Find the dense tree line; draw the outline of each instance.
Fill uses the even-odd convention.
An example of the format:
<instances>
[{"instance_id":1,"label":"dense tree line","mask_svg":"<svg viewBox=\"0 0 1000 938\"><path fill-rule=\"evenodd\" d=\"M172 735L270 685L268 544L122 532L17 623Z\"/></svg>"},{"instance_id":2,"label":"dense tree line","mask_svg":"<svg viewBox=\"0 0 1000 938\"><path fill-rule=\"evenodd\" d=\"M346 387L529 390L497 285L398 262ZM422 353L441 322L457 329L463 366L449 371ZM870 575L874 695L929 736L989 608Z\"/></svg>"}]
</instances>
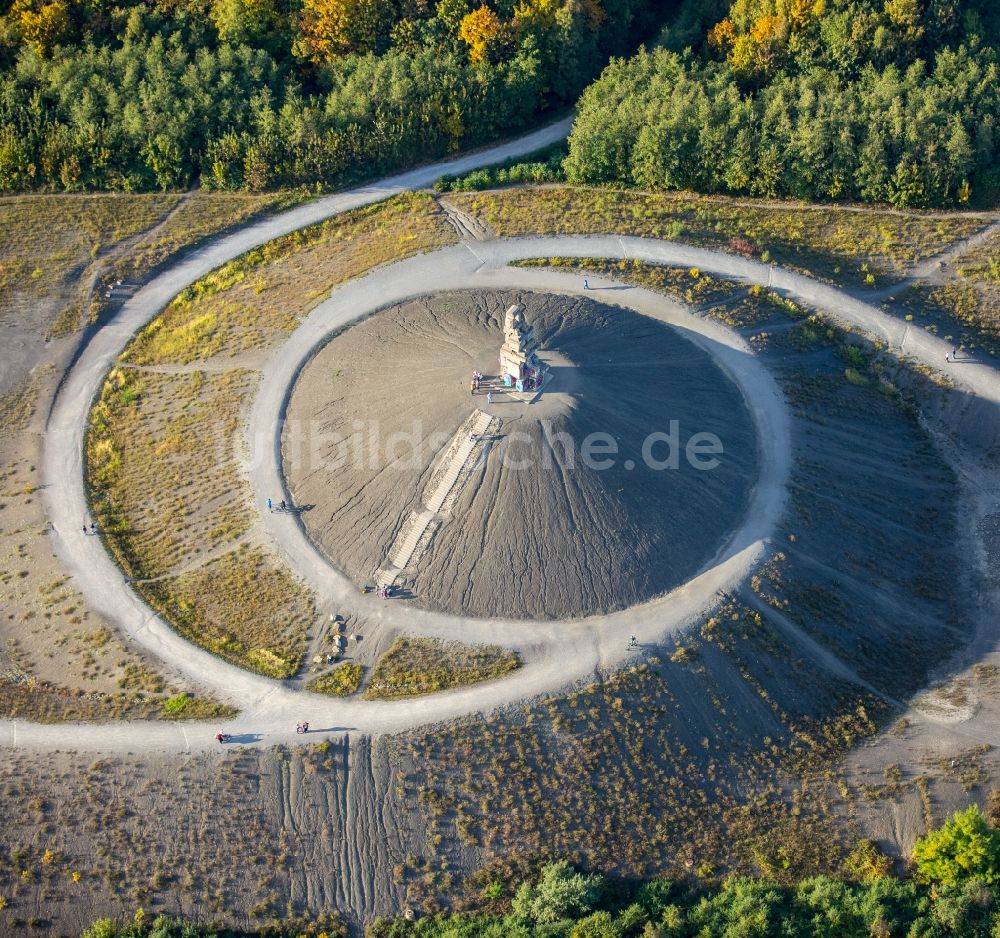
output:
<instances>
[{"instance_id":1,"label":"dense tree line","mask_svg":"<svg viewBox=\"0 0 1000 938\"><path fill-rule=\"evenodd\" d=\"M747 877L735 877L712 889L657 879L637 884L615 883L595 874L582 873L563 860L543 866L537 877L513 888L499 881L486 882L481 902L492 911L426 917L413 921L401 918L378 920L367 929L368 938L996 938L1000 931L1000 833L975 805L958 813L915 844L913 878L903 879L890 875L890 861L868 842L861 840L845 863L845 879L816 876L793 885L780 885ZM119 925L107 919L95 924L82 938L220 938L235 934L161 918L149 924L141 918ZM267 931L269 935L308 936L343 934L336 921Z\"/></svg>"},{"instance_id":2,"label":"dense tree line","mask_svg":"<svg viewBox=\"0 0 1000 938\"><path fill-rule=\"evenodd\" d=\"M119 0L0 0L0 191L179 188L195 182L224 189L312 185L327 187L438 156L518 130L545 110L571 102L612 54L622 54L648 28L657 5L650 0L490 0L477 6L465 0L213 0L207 7L192 0Z\"/></svg>"},{"instance_id":3,"label":"dense tree line","mask_svg":"<svg viewBox=\"0 0 1000 938\"><path fill-rule=\"evenodd\" d=\"M986 0L735 0L725 15L698 38L691 28L704 29L707 12L717 16L720 5L689 3L657 48L611 64L582 97L565 168L570 181L808 199L845 199L888 202L900 206L930 206L994 200L1000 187L1000 80L996 47L1000 42L997 10Z\"/></svg>"}]
</instances>

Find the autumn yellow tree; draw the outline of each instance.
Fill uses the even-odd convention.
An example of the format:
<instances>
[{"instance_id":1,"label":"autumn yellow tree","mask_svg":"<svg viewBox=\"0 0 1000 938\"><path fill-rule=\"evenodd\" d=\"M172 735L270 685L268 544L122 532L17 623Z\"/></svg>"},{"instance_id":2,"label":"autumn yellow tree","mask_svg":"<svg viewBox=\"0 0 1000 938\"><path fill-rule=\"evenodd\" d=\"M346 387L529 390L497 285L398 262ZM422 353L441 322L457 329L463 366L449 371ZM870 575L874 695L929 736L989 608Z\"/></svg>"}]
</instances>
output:
<instances>
[{"instance_id":1,"label":"autumn yellow tree","mask_svg":"<svg viewBox=\"0 0 1000 938\"><path fill-rule=\"evenodd\" d=\"M820 19L825 11L825 0L791 0L787 14L788 21L791 27L796 30L805 29Z\"/></svg>"},{"instance_id":2,"label":"autumn yellow tree","mask_svg":"<svg viewBox=\"0 0 1000 938\"><path fill-rule=\"evenodd\" d=\"M783 51L787 45L789 30L787 20L777 15L767 15L756 20L751 28L750 35L754 56L753 66L756 71L768 73L776 66Z\"/></svg>"},{"instance_id":3,"label":"autumn yellow tree","mask_svg":"<svg viewBox=\"0 0 1000 938\"><path fill-rule=\"evenodd\" d=\"M728 16L713 27L708 36L710 46L723 53L735 71L744 75L768 74L780 63L794 34L805 31L819 21L826 9L826 0L735 0Z\"/></svg>"},{"instance_id":4,"label":"autumn yellow tree","mask_svg":"<svg viewBox=\"0 0 1000 938\"><path fill-rule=\"evenodd\" d=\"M471 12L462 19L459 29L459 38L469 47L469 59L474 63L480 63L487 60L490 45L500 36L503 26L502 22L495 12L485 5L481 5L478 9Z\"/></svg>"},{"instance_id":5,"label":"autumn yellow tree","mask_svg":"<svg viewBox=\"0 0 1000 938\"><path fill-rule=\"evenodd\" d=\"M556 23L556 16L560 6L559 0L521 0L514 7L514 21L518 28L526 28L534 31L554 29Z\"/></svg>"},{"instance_id":6,"label":"autumn yellow tree","mask_svg":"<svg viewBox=\"0 0 1000 938\"><path fill-rule=\"evenodd\" d=\"M922 38L924 30L922 23L923 13L917 0L886 0L884 7L885 14L895 32L906 42L917 42Z\"/></svg>"},{"instance_id":7,"label":"autumn yellow tree","mask_svg":"<svg viewBox=\"0 0 1000 938\"><path fill-rule=\"evenodd\" d=\"M735 42L736 36L734 24L730 19L726 18L714 25L709 32L708 39L711 47L718 50L727 55Z\"/></svg>"},{"instance_id":8,"label":"autumn yellow tree","mask_svg":"<svg viewBox=\"0 0 1000 938\"><path fill-rule=\"evenodd\" d=\"M318 65L325 64L338 56L354 52L369 52L374 50L383 34L387 35L395 20L394 4L385 0L304 0L299 20L299 36L292 47L295 54Z\"/></svg>"},{"instance_id":9,"label":"autumn yellow tree","mask_svg":"<svg viewBox=\"0 0 1000 938\"><path fill-rule=\"evenodd\" d=\"M67 0L55 0L39 3L34 0L16 0L10 10L10 15L23 41L39 55L44 55L56 44L71 34L73 25Z\"/></svg>"},{"instance_id":10,"label":"autumn yellow tree","mask_svg":"<svg viewBox=\"0 0 1000 938\"><path fill-rule=\"evenodd\" d=\"M750 32L755 22L764 17L774 16L786 22L794 30L804 29L817 22L826 10L826 0L734 0L727 17L734 24L737 34Z\"/></svg>"}]
</instances>

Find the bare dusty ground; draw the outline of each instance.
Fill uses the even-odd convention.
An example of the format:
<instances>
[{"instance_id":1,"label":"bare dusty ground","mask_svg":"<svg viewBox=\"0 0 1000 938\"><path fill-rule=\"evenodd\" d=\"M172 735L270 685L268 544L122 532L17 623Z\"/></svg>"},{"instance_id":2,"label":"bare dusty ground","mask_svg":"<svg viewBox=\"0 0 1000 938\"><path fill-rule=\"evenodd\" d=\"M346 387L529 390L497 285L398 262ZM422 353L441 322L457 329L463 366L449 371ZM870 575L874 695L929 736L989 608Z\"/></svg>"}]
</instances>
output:
<instances>
[{"instance_id":1,"label":"bare dusty ground","mask_svg":"<svg viewBox=\"0 0 1000 938\"><path fill-rule=\"evenodd\" d=\"M96 914L171 911L256 925L285 914L341 909L353 922L408 906L429 911L446 901L461 876L489 861L500 871L526 854L548 849L627 872L760 870L779 877L837 867L851 820L887 849L906 848L925 823L970 798L984 798L994 759L971 741L940 730L941 753L911 743L910 762L879 748L898 737L888 733L864 749L886 763L836 770L837 754L902 713L885 697L922 684L921 665L963 642L959 630L940 630L941 614L961 623L968 596L951 590L920 618L921 597L902 607L874 604L881 590L902 591L922 579L961 584L953 542L942 536L915 555L904 551L932 520L943 532L962 520L957 484L920 424L874 387L859 388L844 380L839 338L779 320L749 327L794 394L799 462L788 551L724 614L705 622L676 649L648 649L652 670L611 677L577 694L491 717L388 740L372 754L365 739L353 740L345 769L345 749L101 760L67 754L10 756L2 772L4 814L14 819L0 835L0 894L9 900L3 923L51 922L53 934L71 934ZM925 410L960 437L972 421L990 439L982 418L948 394L916 382ZM996 552L998 539L986 519L984 545ZM802 629L793 622L799 608L813 609ZM911 784L897 790L892 763ZM978 684L965 691L970 701L985 692ZM879 694L860 687L858 671Z\"/></svg>"},{"instance_id":2,"label":"bare dusty ground","mask_svg":"<svg viewBox=\"0 0 1000 938\"><path fill-rule=\"evenodd\" d=\"M928 685L912 696L890 727L866 745L849 754L844 773L865 795L855 812L861 830L884 845L893 855L908 855L916 838L932 823L973 801L985 806L1000 774L1000 640L996 627L1000 609L1000 414L953 391L928 402L924 412L925 424L959 479L962 507L956 523L955 546L962 560L953 589L965 602L960 624L972 630L972 640L931 668Z\"/></svg>"},{"instance_id":3,"label":"bare dusty ground","mask_svg":"<svg viewBox=\"0 0 1000 938\"><path fill-rule=\"evenodd\" d=\"M622 873L715 876L750 870L779 880L839 869L852 836L868 835L893 856L906 856L916 836L970 800L985 801L996 772L997 671L983 652L995 643L995 619L972 560L997 558L996 412L879 355L871 345L801 311L744 317L739 300L706 310L706 315L751 323L742 329L783 382L794 408L793 435L796 463L786 528L770 559L733 600L671 649L648 649L649 669L616 675L569 695L484 721L467 720L405 739L405 800L428 813L429 851L410 878L410 902L432 910L439 899L419 882L423 868L466 871L470 846L499 871L517 855L549 851ZM961 446L962 461L945 457L959 439L979 442ZM922 691L929 681L942 686L929 695ZM969 671L956 673L956 654ZM859 364L849 379L844 365Z\"/></svg>"},{"instance_id":4,"label":"bare dusty ground","mask_svg":"<svg viewBox=\"0 0 1000 938\"><path fill-rule=\"evenodd\" d=\"M391 775L386 746L342 740L297 748L108 760L66 753L3 760L0 777L5 822L0 848L0 892L8 906L0 915L0 933L20 933L31 923L41 934L78 935L96 916L131 916L139 906L151 915L166 912L205 921L223 918L243 928L259 928L277 920L301 916L314 924L336 909L357 908L387 914L402 897L392 871L413 850L406 827L388 808Z\"/></svg>"},{"instance_id":5,"label":"bare dusty ground","mask_svg":"<svg viewBox=\"0 0 1000 938\"><path fill-rule=\"evenodd\" d=\"M689 578L715 555L739 521L757 474L752 424L738 390L704 352L662 323L593 301L543 295L466 292L412 302L378 314L331 341L304 370L291 399L284 449L292 492L312 536L351 577L363 583L382 562L398 530L419 505L439 453L476 407L499 418L502 423L423 555L401 579L418 604L457 614L566 618L612 611L658 596ZM484 393L470 394L470 373L496 374L503 310L513 302L521 302L552 365L550 386L531 404L499 391L490 406ZM698 469L682 450L697 433L715 434L724 449L714 470ZM650 433L668 434L675 420L679 443L676 469L642 458ZM651 458L666 463L671 445L662 439L648 451ZM599 435L618 449L584 450Z\"/></svg>"}]
</instances>

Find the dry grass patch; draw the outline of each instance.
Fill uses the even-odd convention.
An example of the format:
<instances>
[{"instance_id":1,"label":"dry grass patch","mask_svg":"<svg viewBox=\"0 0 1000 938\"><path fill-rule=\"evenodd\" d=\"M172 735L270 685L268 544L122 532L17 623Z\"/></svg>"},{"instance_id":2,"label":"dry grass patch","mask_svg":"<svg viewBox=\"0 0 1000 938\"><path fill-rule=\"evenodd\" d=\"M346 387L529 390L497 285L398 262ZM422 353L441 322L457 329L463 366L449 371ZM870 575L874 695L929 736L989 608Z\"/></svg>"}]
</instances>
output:
<instances>
[{"instance_id":1,"label":"dry grass patch","mask_svg":"<svg viewBox=\"0 0 1000 938\"><path fill-rule=\"evenodd\" d=\"M58 657L63 669L79 679L78 686L68 686L55 679L44 679L36 676L37 665L16 640L8 643L5 654L0 656L0 715L12 718L24 718L46 723L132 719L190 720L233 716L239 711L210 698L179 690L140 658L130 655L107 626L88 627L85 621L74 631L60 633L48 619L34 624L35 630L46 637L51 657ZM67 577L43 590L57 608L66 600L79 602L79 598L67 586Z\"/></svg>"},{"instance_id":2,"label":"dry grass patch","mask_svg":"<svg viewBox=\"0 0 1000 938\"><path fill-rule=\"evenodd\" d=\"M336 748L324 756L316 747L292 752L277 746L258 751L216 747L210 752L96 759L93 755L12 753L0 766L0 804L5 822L0 828L0 893L9 903L0 918L0 931L4 936L38 934L81 935L98 916L129 924L145 909L142 935L165 934L151 924L158 915L188 911L220 934L287 935L338 938L347 934L327 899L316 891L347 876L336 861L343 841L346 767ZM210 737L214 726L192 730Z\"/></svg>"},{"instance_id":3,"label":"dry grass patch","mask_svg":"<svg viewBox=\"0 0 1000 938\"><path fill-rule=\"evenodd\" d=\"M941 285L916 284L901 294L896 304L896 309L901 309L908 321L968 351L982 351L994 357L1000 357L1000 285L972 282L957 277Z\"/></svg>"},{"instance_id":4,"label":"dry grass patch","mask_svg":"<svg viewBox=\"0 0 1000 938\"><path fill-rule=\"evenodd\" d=\"M166 580L136 585L139 591L153 607L166 616L178 632L190 640L225 659L263 675L281 679L292 677L298 672L305 649L305 635L316 616L314 600L307 589L263 549L243 546L194 571Z\"/></svg>"},{"instance_id":5,"label":"dry grass patch","mask_svg":"<svg viewBox=\"0 0 1000 938\"><path fill-rule=\"evenodd\" d=\"M404 637L396 640L375 665L369 685L363 695L368 699L392 699L422 695L452 687L466 685L500 677L520 667L520 660L516 653L496 645L473 646L429 638L414 638Z\"/></svg>"},{"instance_id":6,"label":"dry grass patch","mask_svg":"<svg viewBox=\"0 0 1000 938\"><path fill-rule=\"evenodd\" d=\"M364 670L361 665L351 662L345 662L336 666L329 671L313 679L306 685L306 689L310 691L340 697L345 697L354 694L360 687Z\"/></svg>"},{"instance_id":7,"label":"dry grass patch","mask_svg":"<svg viewBox=\"0 0 1000 938\"><path fill-rule=\"evenodd\" d=\"M264 347L290 331L337 284L350 280L375 266L454 242L457 238L435 200L424 193L410 193L340 215L325 222L276 239L227 264L182 292L166 311L141 332L123 357L135 364L187 363L220 355L232 356Z\"/></svg>"},{"instance_id":8,"label":"dry grass patch","mask_svg":"<svg viewBox=\"0 0 1000 938\"><path fill-rule=\"evenodd\" d=\"M25 683L7 683L0 680L0 714L7 718L25 719L45 724L84 721L91 722L144 719L188 720L223 719L234 717L238 712L237 708L184 692L173 695L136 693L124 691L112 694L88 692L80 688L70 688L32 680Z\"/></svg>"},{"instance_id":9,"label":"dry grass patch","mask_svg":"<svg viewBox=\"0 0 1000 938\"><path fill-rule=\"evenodd\" d=\"M983 224L982 218L869 210L859 211L828 206L821 209L767 204L685 194L658 194L579 187L555 186L540 188L527 187L476 193L455 193L448 196L460 208L484 220L500 236L564 233L616 233L676 240L710 248L745 253L744 243L764 261L773 260L835 281L873 284L877 276L900 275L908 265L936 254L955 241L976 232Z\"/></svg>"},{"instance_id":10,"label":"dry grass patch","mask_svg":"<svg viewBox=\"0 0 1000 938\"><path fill-rule=\"evenodd\" d=\"M87 466L92 508L105 539L130 577L150 577L164 574L201 553L231 542L247 531L253 521L247 493L239 476L234 440L241 410L256 385L257 373L239 370L213 374L199 372L171 375L116 368L109 373L92 413L87 440Z\"/></svg>"},{"instance_id":11,"label":"dry grass patch","mask_svg":"<svg viewBox=\"0 0 1000 938\"><path fill-rule=\"evenodd\" d=\"M859 699L847 697L823 720L786 710L763 684L770 656L740 620L730 624L728 615L718 630L745 684L726 697L711 669L661 663L635 667L561 697L549 699L518 711L458 721L447 727L398 738L402 795L426 824L427 853L404 867L408 903L432 912L454 895L443 887L451 872L460 870L462 852L473 846L484 861L502 864L533 856L564 856L626 876L666 875L709 878L735 873L761 873L783 882L819 872L837 872L851 847L835 816L836 791L822 777L852 743L875 732L869 712ZM717 659L719 653L706 643L698 653ZM774 714L770 724L750 715ZM748 718L761 735L747 734Z\"/></svg>"},{"instance_id":12,"label":"dry grass patch","mask_svg":"<svg viewBox=\"0 0 1000 938\"><path fill-rule=\"evenodd\" d=\"M153 669L153 665L122 641L116 630L93 613L64 570L45 534L45 519L37 487L37 469L28 455L10 461L0 472L0 701L0 715L53 722L69 720L146 719L166 716L161 710L163 703L183 688ZM180 718L222 715L230 711L200 696L190 698L191 706ZM0 438L7 454L18 440L16 434L13 439Z\"/></svg>"},{"instance_id":13,"label":"dry grass patch","mask_svg":"<svg viewBox=\"0 0 1000 938\"><path fill-rule=\"evenodd\" d=\"M40 421L75 337L43 345L43 336L60 335L77 328L86 314L101 314L109 279L141 276L173 252L266 208L283 206L287 196L195 195L47 195L0 199L0 345L8 344L0 389L0 558L0 713L49 720L161 717L162 703L185 689L160 675L91 610L83 597L66 580L49 538L39 491ZM221 413L213 424L206 416L206 408L186 400L195 394L180 377L167 395L187 409L166 415L152 400L137 401L153 419L151 434L128 437L139 424L120 398L125 427L109 441L122 448L126 468L146 465L147 478L123 480L123 489L145 522L154 515L162 519L164 535L132 525L126 534L142 542L143 559L198 556L208 542L225 545L233 530L246 525L226 481L215 488L223 499L207 505L203 490L184 489L190 504L215 516L189 517L151 489L150 480L169 480L168 493L190 483L205 464L194 450L228 417ZM190 697L181 718L227 713L199 697ZM176 430L182 446L162 457L155 449ZM191 539L189 532L200 525L209 533ZM150 376L141 393L147 393L158 376Z\"/></svg>"},{"instance_id":14,"label":"dry grass patch","mask_svg":"<svg viewBox=\"0 0 1000 938\"><path fill-rule=\"evenodd\" d=\"M990 778L989 768L983 764L984 757L990 753L993 748L988 744L983 743L951 756L932 756L925 760L928 768L936 771L939 777L948 778L959 784L965 793L986 785Z\"/></svg>"},{"instance_id":15,"label":"dry grass patch","mask_svg":"<svg viewBox=\"0 0 1000 938\"><path fill-rule=\"evenodd\" d=\"M994 357L1000 357L1000 232L993 235L977 248L961 258L956 265L958 279L931 293L930 300L933 305L943 310L961 326L961 343L970 349L978 347Z\"/></svg>"},{"instance_id":16,"label":"dry grass patch","mask_svg":"<svg viewBox=\"0 0 1000 938\"><path fill-rule=\"evenodd\" d=\"M179 207L148 239L144 239L116 268L120 277L134 277L156 268L172 255L206 238L242 224L256 217L285 210L304 200L299 192L280 192L261 194L230 192L211 192L200 190L189 195Z\"/></svg>"},{"instance_id":17,"label":"dry grass patch","mask_svg":"<svg viewBox=\"0 0 1000 938\"><path fill-rule=\"evenodd\" d=\"M0 440L25 429L34 413L38 396L39 375L35 374L30 379L12 390L0 395Z\"/></svg>"},{"instance_id":18,"label":"dry grass patch","mask_svg":"<svg viewBox=\"0 0 1000 938\"><path fill-rule=\"evenodd\" d=\"M304 631L315 613L303 586L262 552L242 546L234 553L217 556L249 530L253 518L249 491L240 479L234 441L243 410L256 388L258 372L241 368L207 371L185 366L217 356L228 358L274 345L286 337L335 284L354 277L380 263L456 241L454 233L436 202L425 194L408 194L340 216L267 244L231 262L187 289L131 343L107 378L92 413L87 443L88 484L92 507L105 538L127 573L135 579L166 578L137 586L180 632L213 652L261 673L282 678L295 674L301 657ZM187 204L161 229L155 245L173 244L185 212L205 211L213 222L228 214L259 210L261 199L239 195L226 200L221 215L211 215L216 196Z\"/></svg>"},{"instance_id":19,"label":"dry grass patch","mask_svg":"<svg viewBox=\"0 0 1000 938\"><path fill-rule=\"evenodd\" d=\"M628 260L616 260L604 258L586 258L552 257L548 258L532 258L516 261L513 266L532 268L539 267L568 268L635 284L664 293L690 305L714 304L724 301L743 286L736 281L714 277L695 268L681 268L647 264L638 259Z\"/></svg>"},{"instance_id":20,"label":"dry grass patch","mask_svg":"<svg viewBox=\"0 0 1000 938\"><path fill-rule=\"evenodd\" d=\"M177 252L262 213L280 210L302 200L301 193L275 193L263 195L198 192L186 196L177 193L157 194L32 195L0 198L0 323L29 320L56 337L77 330L85 313L92 319L101 312L105 285L115 279L140 279ZM95 292L90 295L90 281L94 280Z\"/></svg>"},{"instance_id":21,"label":"dry grass patch","mask_svg":"<svg viewBox=\"0 0 1000 938\"><path fill-rule=\"evenodd\" d=\"M989 283L1000 286L1000 233L994 233L980 245L957 260L956 267L959 275L971 281Z\"/></svg>"},{"instance_id":22,"label":"dry grass patch","mask_svg":"<svg viewBox=\"0 0 1000 938\"><path fill-rule=\"evenodd\" d=\"M199 698L186 691L182 691L167 698L162 701L158 715L162 719L177 721L190 720L194 721L212 718L222 719L235 717L240 712L234 707L220 704Z\"/></svg>"},{"instance_id":23,"label":"dry grass patch","mask_svg":"<svg viewBox=\"0 0 1000 938\"><path fill-rule=\"evenodd\" d=\"M594 258L553 258L519 260L514 266L569 268L640 286L664 294L687 304L702 308L706 314L732 328L754 327L780 316L800 318L808 314L792 301L757 284L747 288L737 281L714 277L695 268L681 268L649 264L636 259L630 261Z\"/></svg>"},{"instance_id":24,"label":"dry grass patch","mask_svg":"<svg viewBox=\"0 0 1000 938\"><path fill-rule=\"evenodd\" d=\"M21 319L43 299L48 299L52 318L40 325L44 329L50 326L58 333L76 329L82 310L82 297L78 295L74 281L97 258L117 242L136 235L162 220L182 197L176 194L148 194L144 195L35 195L0 199L0 323Z\"/></svg>"}]
</instances>

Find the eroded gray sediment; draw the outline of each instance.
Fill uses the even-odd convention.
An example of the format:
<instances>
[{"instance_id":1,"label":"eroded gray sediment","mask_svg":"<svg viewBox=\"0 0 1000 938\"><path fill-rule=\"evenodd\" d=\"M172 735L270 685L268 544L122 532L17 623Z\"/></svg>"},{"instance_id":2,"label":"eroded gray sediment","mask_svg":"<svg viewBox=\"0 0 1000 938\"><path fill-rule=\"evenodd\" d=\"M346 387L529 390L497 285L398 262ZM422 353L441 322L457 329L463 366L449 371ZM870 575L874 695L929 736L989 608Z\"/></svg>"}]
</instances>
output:
<instances>
[{"instance_id":1,"label":"eroded gray sediment","mask_svg":"<svg viewBox=\"0 0 1000 938\"><path fill-rule=\"evenodd\" d=\"M292 395L285 439L285 467L296 503L316 506L303 515L312 537L348 575L361 581L370 578L425 489L437 452L477 406L504 421L421 560L396 582L410 588L418 604L448 612L517 617L566 618L612 611L655 597L686 580L714 557L742 516L758 472L752 424L739 391L706 353L660 322L586 299L526 293L483 293L469 291L409 302L374 316L333 339L305 369ZM468 388L472 370L495 374L503 309L515 300L523 303L552 364L551 383L538 401L529 405L498 393L492 406ZM676 420L681 451L678 468L655 469L643 457L643 443L652 432L669 434ZM725 447L716 469L699 471L685 457L683 448L694 433L715 433ZM593 434L608 434L618 448L611 468L601 469L583 459L582 445ZM661 440L651 454L663 461L671 445Z\"/></svg>"}]
</instances>

